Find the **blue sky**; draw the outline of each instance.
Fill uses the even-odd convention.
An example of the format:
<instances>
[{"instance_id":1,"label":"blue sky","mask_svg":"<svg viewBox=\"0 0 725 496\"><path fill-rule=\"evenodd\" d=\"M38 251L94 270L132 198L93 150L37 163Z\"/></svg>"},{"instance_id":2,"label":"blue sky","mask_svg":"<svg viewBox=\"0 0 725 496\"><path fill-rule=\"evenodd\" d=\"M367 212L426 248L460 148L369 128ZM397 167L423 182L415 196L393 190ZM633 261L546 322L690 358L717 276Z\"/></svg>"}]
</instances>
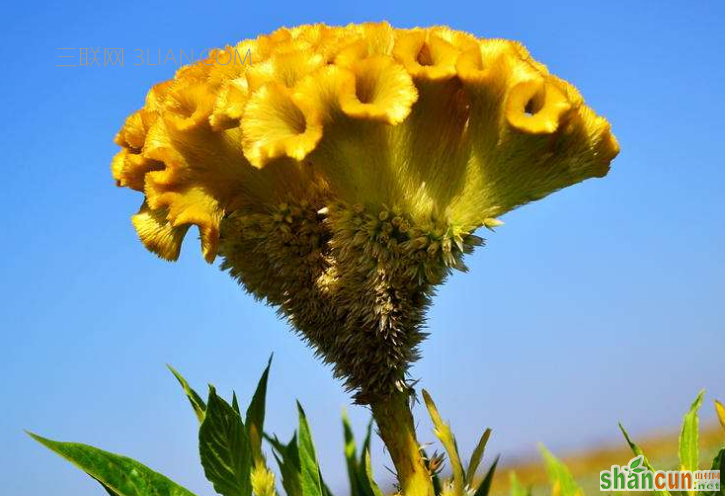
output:
<instances>
[{"instance_id":1,"label":"blue sky","mask_svg":"<svg viewBox=\"0 0 725 496\"><path fill-rule=\"evenodd\" d=\"M634 435L676 426L699 388L709 390L704 416L712 420L711 398L725 398L722 368L725 351L725 237L722 142L725 134L722 49L725 45L725 4L716 1L504 2L440 2L161 2L56 3L5 2L2 7L0 101L5 119L1 135L3 238L0 249L0 475L5 495L101 495L95 483L24 436L23 427L56 439L82 441L137 458L203 496L214 493L204 480L196 449L196 420L164 364L173 363L201 391L209 381L248 400L270 352L275 352L268 404L268 427L286 438L294 429L296 397L305 405L318 446L324 474L337 494L346 494L339 411L349 401L329 373L268 309L244 294L228 276L206 265L191 239L177 264L166 264L143 250L128 220L141 202L139 194L114 188L108 167L116 148L111 139L128 113L141 106L148 86L173 76L174 66L132 66L129 55L134 49L201 50L256 36L281 26L321 21L333 24L385 19L399 27L444 24L482 36L519 39L556 74L577 84L590 105L609 118L623 149L608 177L574 187L507 215L506 222L469 261L471 273L454 275L436 298L429 320L431 336L413 373L434 396L445 417L452 422L466 457L483 428L494 427L493 448L507 459L531 455L540 441L558 452L619 440L616 422L622 420ZM127 59L125 66L58 68L58 47L124 47ZM387 475L381 443L375 443L373 455L381 479ZM359 431L368 417L364 408L348 407ZM430 427L419 410L421 441L433 441Z\"/></svg>"}]
</instances>

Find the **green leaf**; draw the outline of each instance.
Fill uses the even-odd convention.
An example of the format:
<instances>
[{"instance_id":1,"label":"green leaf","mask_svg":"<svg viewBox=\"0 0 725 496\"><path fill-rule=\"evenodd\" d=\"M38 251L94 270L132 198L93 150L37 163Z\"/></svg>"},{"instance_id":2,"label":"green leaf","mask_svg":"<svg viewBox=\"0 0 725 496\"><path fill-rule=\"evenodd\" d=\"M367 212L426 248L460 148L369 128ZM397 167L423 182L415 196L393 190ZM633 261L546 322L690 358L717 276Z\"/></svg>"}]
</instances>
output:
<instances>
[{"instance_id":1,"label":"green leaf","mask_svg":"<svg viewBox=\"0 0 725 496\"><path fill-rule=\"evenodd\" d=\"M344 442L344 452L350 486L351 496L363 496L358 477L359 463L357 457L357 449L352 428L350 424L349 419L345 410L343 410L342 415Z\"/></svg>"},{"instance_id":2,"label":"green leaf","mask_svg":"<svg viewBox=\"0 0 725 496\"><path fill-rule=\"evenodd\" d=\"M265 438L271 443L274 450L274 456L280 468L283 486L287 496L302 496L302 491L300 473L300 464L297 436L296 432L289 443L285 445L276 438L272 438L265 435Z\"/></svg>"},{"instance_id":3,"label":"green leaf","mask_svg":"<svg viewBox=\"0 0 725 496\"><path fill-rule=\"evenodd\" d=\"M679 442L680 469L694 471L698 470L699 462L699 448L698 444L699 438L699 422L698 411L703 403L704 389L699 394L684 417Z\"/></svg>"},{"instance_id":4,"label":"green leaf","mask_svg":"<svg viewBox=\"0 0 725 496\"><path fill-rule=\"evenodd\" d=\"M637 444L633 442L628 433L625 429L621 423L618 423L619 427L632 451L636 456L642 456L642 461L645 466L652 472L656 472L656 470L649 461L641 448ZM657 496L671 496L668 490L658 491L656 490L652 492Z\"/></svg>"},{"instance_id":5,"label":"green leaf","mask_svg":"<svg viewBox=\"0 0 725 496\"><path fill-rule=\"evenodd\" d=\"M358 462L356 477L361 492L361 496L374 496L376 484L371 480L372 474L368 475L365 460L365 454L370 452L372 430L373 420L371 419L366 428L366 434L360 453L360 458Z\"/></svg>"},{"instance_id":6,"label":"green leaf","mask_svg":"<svg viewBox=\"0 0 725 496\"><path fill-rule=\"evenodd\" d=\"M60 442L55 441L27 432L31 437L85 472L104 486L109 494L115 496L195 496L191 492L180 486L164 476L150 469L144 465L132 459L104 451L84 444Z\"/></svg>"},{"instance_id":7,"label":"green leaf","mask_svg":"<svg viewBox=\"0 0 725 496\"><path fill-rule=\"evenodd\" d=\"M724 473L725 475L725 448L722 448L718 453L712 461L712 465L710 466L710 470L719 470L721 479ZM720 479L720 491L701 491L700 494L702 496L725 496L725 485Z\"/></svg>"},{"instance_id":8,"label":"green leaf","mask_svg":"<svg viewBox=\"0 0 725 496\"><path fill-rule=\"evenodd\" d=\"M557 458L543 446L540 447L545 463L550 482L554 485L558 482L560 487L560 496L574 496L581 490L571 474L567 466L562 461Z\"/></svg>"},{"instance_id":9,"label":"green leaf","mask_svg":"<svg viewBox=\"0 0 725 496\"><path fill-rule=\"evenodd\" d=\"M352 428L346 410L343 409L342 413L342 417L344 441L344 451L346 460L350 463L351 461L354 466L357 466L357 449Z\"/></svg>"},{"instance_id":10,"label":"green leaf","mask_svg":"<svg viewBox=\"0 0 725 496\"><path fill-rule=\"evenodd\" d=\"M725 447L719 453L717 457L713 460L713 466L714 468L718 458L719 456L719 462L717 470L719 470L722 478L722 474L725 474ZM725 496L725 483L724 485L721 479L720 490L720 495ZM715 468L712 469L715 470Z\"/></svg>"},{"instance_id":11,"label":"green leaf","mask_svg":"<svg viewBox=\"0 0 725 496\"><path fill-rule=\"evenodd\" d=\"M372 417L368 423L366 430L366 436L363 442L362 448L361 450L361 454L364 454L365 452L370 450L373 424L373 420Z\"/></svg>"},{"instance_id":12,"label":"green leaf","mask_svg":"<svg viewBox=\"0 0 725 496\"><path fill-rule=\"evenodd\" d=\"M283 453L286 449L286 445L282 444L282 443L276 436L272 437L265 433L263 436L272 446L274 450L278 451L279 453Z\"/></svg>"},{"instance_id":13,"label":"green leaf","mask_svg":"<svg viewBox=\"0 0 725 496\"><path fill-rule=\"evenodd\" d=\"M644 457L640 455L635 458L631 461L629 465L630 469L634 469L638 467L642 464L643 458Z\"/></svg>"},{"instance_id":14,"label":"green leaf","mask_svg":"<svg viewBox=\"0 0 725 496\"><path fill-rule=\"evenodd\" d=\"M466 477L460 459L455 438L448 424L443 421L431 397L427 391L423 389L422 393L431 419L434 425L434 432L443 445L448 455L453 473L454 487L455 494L460 496L464 494L466 483Z\"/></svg>"},{"instance_id":15,"label":"green leaf","mask_svg":"<svg viewBox=\"0 0 725 496\"><path fill-rule=\"evenodd\" d=\"M246 430L239 414L227 403L217 395L215 389L210 385L208 403L205 416L199 431L199 446L202 465L207 479L211 482L218 493L224 496L252 496L251 477L252 457L250 445Z\"/></svg>"},{"instance_id":16,"label":"green leaf","mask_svg":"<svg viewBox=\"0 0 725 496\"><path fill-rule=\"evenodd\" d=\"M369 489L373 496L383 496L383 494L379 487L374 480L373 470L372 468L370 452L369 449L363 453L363 461L365 477L366 485Z\"/></svg>"},{"instance_id":17,"label":"green leaf","mask_svg":"<svg viewBox=\"0 0 725 496\"><path fill-rule=\"evenodd\" d=\"M110 496L119 496L119 494L108 487L96 479L96 480Z\"/></svg>"},{"instance_id":18,"label":"green leaf","mask_svg":"<svg viewBox=\"0 0 725 496\"><path fill-rule=\"evenodd\" d=\"M190 387L188 383L179 372L174 369L171 365L167 364L167 368L170 370L182 387L200 423L203 422L206 408L206 405L199 395Z\"/></svg>"},{"instance_id":19,"label":"green leaf","mask_svg":"<svg viewBox=\"0 0 725 496\"><path fill-rule=\"evenodd\" d=\"M474 480L476 472L484 454L485 448L490 437L492 430L488 427L481 437L471 456L466 474L466 480L470 482Z\"/></svg>"},{"instance_id":20,"label":"green leaf","mask_svg":"<svg viewBox=\"0 0 725 496\"><path fill-rule=\"evenodd\" d=\"M299 425L299 453L302 496L322 496L321 479L319 466L315 452L314 445L308 423L303 409L298 401Z\"/></svg>"},{"instance_id":21,"label":"green leaf","mask_svg":"<svg viewBox=\"0 0 725 496\"><path fill-rule=\"evenodd\" d=\"M326 483L322 477L321 472L320 475L321 487L323 496L334 496L329 487Z\"/></svg>"},{"instance_id":22,"label":"green leaf","mask_svg":"<svg viewBox=\"0 0 725 496\"><path fill-rule=\"evenodd\" d=\"M500 457L497 456L487 473L480 485L478 487L475 493L475 496L488 496L489 492L490 492L493 480L497 465L499 461Z\"/></svg>"},{"instance_id":23,"label":"green leaf","mask_svg":"<svg viewBox=\"0 0 725 496\"><path fill-rule=\"evenodd\" d=\"M432 482L434 495L441 495L443 490L442 485L439 474L434 474L431 476Z\"/></svg>"},{"instance_id":24,"label":"green leaf","mask_svg":"<svg viewBox=\"0 0 725 496\"><path fill-rule=\"evenodd\" d=\"M526 488L522 486L513 470L510 474L510 485L511 489L510 496L531 496L531 488Z\"/></svg>"},{"instance_id":25,"label":"green leaf","mask_svg":"<svg viewBox=\"0 0 725 496\"><path fill-rule=\"evenodd\" d=\"M267 387L270 368L272 360L272 356L270 356L268 363L259 381L251 402L246 413L246 426L253 452L254 460L256 464L264 463L261 447L264 423Z\"/></svg>"}]
</instances>

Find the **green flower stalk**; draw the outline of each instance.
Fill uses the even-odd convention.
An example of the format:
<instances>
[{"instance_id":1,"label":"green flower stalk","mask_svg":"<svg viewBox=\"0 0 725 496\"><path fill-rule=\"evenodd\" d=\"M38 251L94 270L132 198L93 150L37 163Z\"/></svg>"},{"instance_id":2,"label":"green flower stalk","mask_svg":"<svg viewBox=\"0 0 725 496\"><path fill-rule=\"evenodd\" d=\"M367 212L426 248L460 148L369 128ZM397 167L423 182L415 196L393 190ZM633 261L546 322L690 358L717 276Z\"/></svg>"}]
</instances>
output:
<instances>
[{"instance_id":1,"label":"green flower stalk","mask_svg":"<svg viewBox=\"0 0 725 496\"><path fill-rule=\"evenodd\" d=\"M330 27L320 24L280 30L212 53L209 58L179 70L173 79L153 87L143 108L129 117L115 140L123 148L113 160L112 171L118 185L144 192L144 202L132 221L144 244L163 259L176 260L187 230L197 225L206 261L222 258L221 267L257 298L275 307L324 362L329 363L358 403L370 405L382 437L388 447L406 496L427 496L433 489L416 439L409 404L412 389L408 374L424 335L425 313L436 290L453 269L465 270L463 257L484 242L473 232L502 224L496 219L512 209L589 178L605 176L619 149L607 121L588 108L576 88L552 75L517 42L481 39L444 27L400 29L383 23ZM251 59L238 60L237 55L250 53Z\"/></svg>"},{"instance_id":2,"label":"green flower stalk","mask_svg":"<svg viewBox=\"0 0 725 496\"><path fill-rule=\"evenodd\" d=\"M400 485L401 493L407 496L433 496L434 492L430 473L424 459L416 437L414 421L409 405L410 399L409 394L405 392L396 392L387 397L385 401L376 401L371 404L373 416L377 423L380 435L388 450L393 461Z\"/></svg>"}]
</instances>

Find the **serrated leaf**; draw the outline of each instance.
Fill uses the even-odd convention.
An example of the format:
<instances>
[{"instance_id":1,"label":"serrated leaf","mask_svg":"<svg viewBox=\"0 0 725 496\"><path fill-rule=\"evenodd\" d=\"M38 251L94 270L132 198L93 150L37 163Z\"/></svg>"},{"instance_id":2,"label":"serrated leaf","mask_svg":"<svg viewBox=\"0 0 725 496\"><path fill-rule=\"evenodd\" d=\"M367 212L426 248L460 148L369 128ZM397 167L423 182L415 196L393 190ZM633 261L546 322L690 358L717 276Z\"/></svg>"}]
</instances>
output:
<instances>
[{"instance_id":1,"label":"serrated leaf","mask_svg":"<svg viewBox=\"0 0 725 496\"><path fill-rule=\"evenodd\" d=\"M127 457L104 451L84 444L53 441L31 433L27 433L35 440L42 444L85 472L103 486L111 496L195 496L191 492L162 475L152 470L141 463Z\"/></svg>"},{"instance_id":2,"label":"serrated leaf","mask_svg":"<svg viewBox=\"0 0 725 496\"><path fill-rule=\"evenodd\" d=\"M701 391L691 406L689 411L684 417L679 442L679 447L680 469L694 471L698 470L699 462L699 421L698 412L702 404L705 391Z\"/></svg>"},{"instance_id":3,"label":"serrated leaf","mask_svg":"<svg viewBox=\"0 0 725 496\"><path fill-rule=\"evenodd\" d=\"M484 432L472 454L466 473L466 480L470 482L474 480L476 472L484 454L486 445L490 437L492 430L488 427Z\"/></svg>"},{"instance_id":4,"label":"serrated leaf","mask_svg":"<svg viewBox=\"0 0 725 496\"><path fill-rule=\"evenodd\" d=\"M647 468L652 472L656 472L656 470L649 461L640 446L633 442L628 433L625 429L621 423L618 423L619 427L632 451L636 456L642 456L642 461L646 468ZM669 491L665 490L661 491L655 490L652 492L657 496L671 496Z\"/></svg>"},{"instance_id":5,"label":"serrated leaf","mask_svg":"<svg viewBox=\"0 0 725 496\"><path fill-rule=\"evenodd\" d=\"M443 421L429 393L423 389L422 394L431 419L434 425L434 432L443 445L447 453L453 474L454 488L455 494L460 496L464 494L466 485L466 477L460 459L455 438L448 424Z\"/></svg>"},{"instance_id":6,"label":"serrated leaf","mask_svg":"<svg viewBox=\"0 0 725 496\"><path fill-rule=\"evenodd\" d=\"M246 425L252 448L255 463L259 464L264 462L261 445L262 445L262 435L264 431L264 425L267 387L270 368L272 361L272 356L270 356L268 363L259 381L256 389L246 413Z\"/></svg>"},{"instance_id":7,"label":"serrated leaf","mask_svg":"<svg viewBox=\"0 0 725 496\"><path fill-rule=\"evenodd\" d=\"M203 422L206 408L206 405L199 395L190 387L188 383L180 373L174 369L171 365L167 364L167 368L170 370L182 387L200 423Z\"/></svg>"},{"instance_id":8,"label":"serrated leaf","mask_svg":"<svg viewBox=\"0 0 725 496\"><path fill-rule=\"evenodd\" d=\"M547 473L552 484L558 483L560 487L560 496L574 496L581 490L566 465L543 446L540 449L545 462Z\"/></svg>"},{"instance_id":9,"label":"serrated leaf","mask_svg":"<svg viewBox=\"0 0 725 496\"><path fill-rule=\"evenodd\" d=\"M716 400L715 401L715 406L718 418L719 418L720 423L724 430L725 430L725 407L720 401Z\"/></svg>"},{"instance_id":10,"label":"serrated leaf","mask_svg":"<svg viewBox=\"0 0 725 496\"><path fill-rule=\"evenodd\" d=\"M488 496L489 492L490 492L496 468L500 458L501 457L497 456L485 476L483 480L476 490L475 496Z\"/></svg>"},{"instance_id":11,"label":"serrated leaf","mask_svg":"<svg viewBox=\"0 0 725 496\"><path fill-rule=\"evenodd\" d=\"M322 496L321 482L319 465L316 456L313 442L309 426L303 409L298 401L299 425L299 445L300 473L302 492L302 496Z\"/></svg>"},{"instance_id":12,"label":"serrated leaf","mask_svg":"<svg viewBox=\"0 0 725 496\"><path fill-rule=\"evenodd\" d=\"M251 483L252 454L247 432L240 416L233 407L217 395L215 389L210 386L208 402L204 420L199 430L199 446L202 465L207 479L211 482L218 493L224 496L251 496L252 489Z\"/></svg>"}]
</instances>

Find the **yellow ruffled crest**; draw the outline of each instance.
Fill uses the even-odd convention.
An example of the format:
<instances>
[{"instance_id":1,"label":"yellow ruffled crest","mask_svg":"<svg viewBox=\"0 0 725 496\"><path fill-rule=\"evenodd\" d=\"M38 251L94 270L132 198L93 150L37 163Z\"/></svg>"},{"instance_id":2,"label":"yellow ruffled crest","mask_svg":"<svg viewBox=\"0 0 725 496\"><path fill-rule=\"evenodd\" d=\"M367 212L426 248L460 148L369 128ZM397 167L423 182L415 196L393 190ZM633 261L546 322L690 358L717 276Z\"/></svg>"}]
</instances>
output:
<instances>
[{"instance_id":1,"label":"yellow ruffled crest","mask_svg":"<svg viewBox=\"0 0 725 496\"><path fill-rule=\"evenodd\" d=\"M135 190L143 192L145 185L145 178L146 174L152 171L163 169L163 164L157 161L149 159L138 153L133 153L129 148L124 148L113 157L112 164L112 174L118 186L123 187L128 187Z\"/></svg>"},{"instance_id":2,"label":"yellow ruffled crest","mask_svg":"<svg viewBox=\"0 0 725 496\"><path fill-rule=\"evenodd\" d=\"M144 110L150 115L152 115L162 109L169 88L174 84L174 80L168 80L154 85L147 93L145 100Z\"/></svg>"},{"instance_id":3,"label":"yellow ruffled crest","mask_svg":"<svg viewBox=\"0 0 725 496\"><path fill-rule=\"evenodd\" d=\"M542 79L536 79L519 83L511 89L506 106L506 117L510 125L521 131L533 134L549 134L556 131L565 113L571 109L571 104L562 91L553 83L549 83Z\"/></svg>"},{"instance_id":4,"label":"yellow ruffled crest","mask_svg":"<svg viewBox=\"0 0 725 496\"><path fill-rule=\"evenodd\" d=\"M380 55L384 56L388 55L392 55L395 38L395 34L393 28L387 23L367 23L360 26L358 30L358 37L351 36L343 48L339 49L335 57L335 64L342 67L348 67L354 62L369 57Z\"/></svg>"},{"instance_id":5,"label":"yellow ruffled crest","mask_svg":"<svg viewBox=\"0 0 725 496\"><path fill-rule=\"evenodd\" d=\"M144 108L142 110L135 112L128 117L122 128L117 134L114 140L117 145L139 150L143 147L147 130L142 117L145 112Z\"/></svg>"},{"instance_id":6,"label":"yellow ruffled crest","mask_svg":"<svg viewBox=\"0 0 725 496\"><path fill-rule=\"evenodd\" d=\"M444 81L455 76L456 72L455 64L456 64L460 49L444 38L438 32L419 29L415 29L408 32L399 33L396 39L393 54L400 61L414 78L426 79L432 81Z\"/></svg>"},{"instance_id":7,"label":"yellow ruffled crest","mask_svg":"<svg viewBox=\"0 0 725 496\"><path fill-rule=\"evenodd\" d=\"M243 147L245 156L254 166L261 167L273 159L285 156L301 161L314 149L322 135L322 128L318 111L315 107L307 104L304 99L298 97L288 88L280 83L270 82L255 92L248 102L242 119Z\"/></svg>"},{"instance_id":8,"label":"yellow ruffled crest","mask_svg":"<svg viewBox=\"0 0 725 496\"><path fill-rule=\"evenodd\" d=\"M482 40L477 43L468 47L460 53L456 63L457 76L467 88L474 92L492 88L499 81L505 85L505 79L510 74L512 65L516 64L521 59L514 42L506 40Z\"/></svg>"},{"instance_id":9,"label":"yellow ruffled crest","mask_svg":"<svg viewBox=\"0 0 725 496\"><path fill-rule=\"evenodd\" d=\"M383 22L336 27L317 24L286 28L210 52L207 58L178 70L173 79L154 86L147 95L144 107L130 116L114 140L123 149L113 158L111 170L117 185L145 192L144 208L133 220L146 245L165 258L174 258L187 226L199 226L205 258L212 261L218 248L221 222L238 208L265 210L264 199L283 195L299 177L313 183L317 203L321 191L328 191L323 202L395 206L417 219L430 219L444 231L448 226L488 227L507 211L582 180L605 175L619 148L607 122L588 108L574 86L554 76L518 42L481 38L445 27L396 29Z\"/></svg>"},{"instance_id":10,"label":"yellow ruffled crest","mask_svg":"<svg viewBox=\"0 0 725 496\"><path fill-rule=\"evenodd\" d=\"M221 86L213 108L212 114L209 119L210 123L215 130L219 131L231 128L239 127L241 118L243 114L249 95L249 86L246 77L241 77L224 82Z\"/></svg>"},{"instance_id":11,"label":"yellow ruffled crest","mask_svg":"<svg viewBox=\"0 0 725 496\"><path fill-rule=\"evenodd\" d=\"M163 115L167 122L179 130L188 130L200 126L208 126L210 117L214 108L216 97L214 93L210 92L208 86L202 81L191 79L183 79L178 81L168 93L166 99L166 103Z\"/></svg>"},{"instance_id":12,"label":"yellow ruffled crest","mask_svg":"<svg viewBox=\"0 0 725 496\"><path fill-rule=\"evenodd\" d=\"M155 253L160 257L166 260L171 261L177 260L179 256L183 240L190 225L183 225L175 227L167 219L168 213L168 209L164 208L152 210L145 202L138 213L132 217L133 224L137 231L142 242L146 248Z\"/></svg>"},{"instance_id":13,"label":"yellow ruffled crest","mask_svg":"<svg viewBox=\"0 0 725 496\"><path fill-rule=\"evenodd\" d=\"M292 48L283 52L274 54L267 60L251 67L247 73L247 79L252 92L268 82L277 82L289 88L293 88L299 80L324 65L326 62L323 56L315 53L311 54L309 49L304 47L300 48Z\"/></svg>"},{"instance_id":14,"label":"yellow ruffled crest","mask_svg":"<svg viewBox=\"0 0 725 496\"><path fill-rule=\"evenodd\" d=\"M238 129L231 130L230 134L214 132L208 122L213 102L203 87L199 87L197 81L181 81L167 95L167 105L146 136L143 157L161 166L145 174L144 187L148 208L156 212L163 212L168 225L162 224L164 229L174 228L174 242L180 243L179 238L185 231L178 228L196 225L199 229L204 257L209 262L214 260L218 246L220 225L226 206L232 202L243 188L245 169L252 168L243 158L239 144L241 134ZM134 224L146 245L162 257L178 256L178 252L158 242L148 222L142 223L136 217ZM143 225L146 229L145 234L140 230ZM159 213L154 219L158 221Z\"/></svg>"},{"instance_id":15,"label":"yellow ruffled crest","mask_svg":"<svg viewBox=\"0 0 725 496\"><path fill-rule=\"evenodd\" d=\"M206 80L208 85L212 87L218 87L227 81L237 79L243 77L252 65L252 58L256 48L256 42L249 40L245 40L233 46L227 46L222 49L210 51L210 56L206 62L200 65L204 66L198 72L202 79Z\"/></svg>"},{"instance_id":16,"label":"yellow ruffled crest","mask_svg":"<svg viewBox=\"0 0 725 496\"><path fill-rule=\"evenodd\" d=\"M416 88L410 76L401 65L396 63L392 58L384 56L375 56L350 63L350 72L353 74L340 97L340 104L343 111L351 117L364 118L381 121L393 125L403 121L409 114L412 106L418 96Z\"/></svg>"}]
</instances>

